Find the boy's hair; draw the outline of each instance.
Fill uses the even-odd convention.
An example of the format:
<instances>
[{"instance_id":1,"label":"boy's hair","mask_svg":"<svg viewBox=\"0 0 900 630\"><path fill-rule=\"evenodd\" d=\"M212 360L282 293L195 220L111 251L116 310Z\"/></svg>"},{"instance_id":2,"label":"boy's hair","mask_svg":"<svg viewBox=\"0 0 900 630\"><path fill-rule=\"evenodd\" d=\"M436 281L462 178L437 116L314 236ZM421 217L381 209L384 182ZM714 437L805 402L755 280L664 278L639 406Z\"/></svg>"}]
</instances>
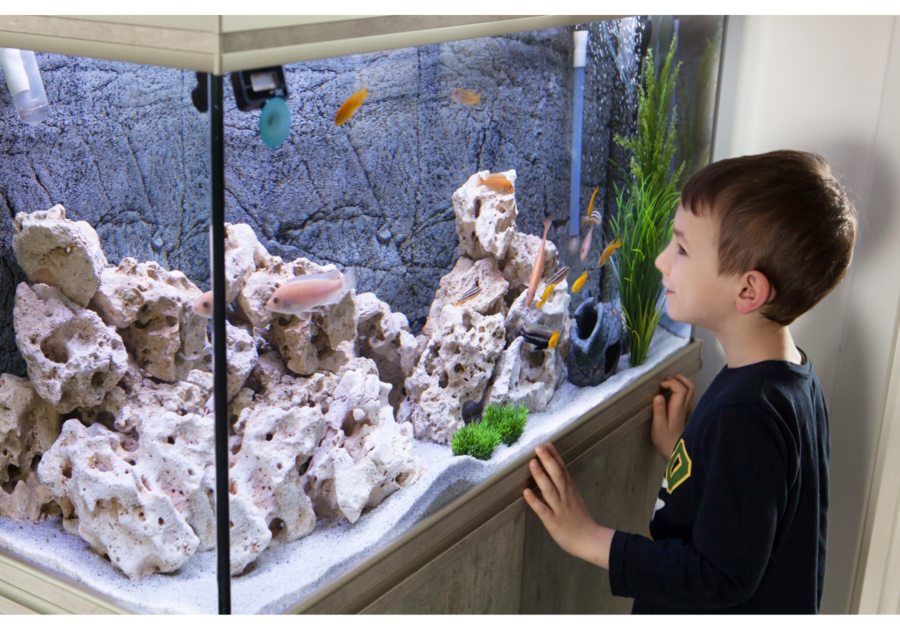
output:
<instances>
[{"instance_id":1,"label":"boy's hair","mask_svg":"<svg viewBox=\"0 0 900 630\"><path fill-rule=\"evenodd\" d=\"M829 293L843 278L850 263L857 230L856 210L825 160L820 155L799 151L784 150L718 161L706 166L692 176L680 193L683 208L697 215L707 215L719 220L718 243L718 274L723 275L742 274L751 270L761 271L766 277L775 293L759 311L766 318L785 326L810 309Z\"/></svg>"}]
</instances>

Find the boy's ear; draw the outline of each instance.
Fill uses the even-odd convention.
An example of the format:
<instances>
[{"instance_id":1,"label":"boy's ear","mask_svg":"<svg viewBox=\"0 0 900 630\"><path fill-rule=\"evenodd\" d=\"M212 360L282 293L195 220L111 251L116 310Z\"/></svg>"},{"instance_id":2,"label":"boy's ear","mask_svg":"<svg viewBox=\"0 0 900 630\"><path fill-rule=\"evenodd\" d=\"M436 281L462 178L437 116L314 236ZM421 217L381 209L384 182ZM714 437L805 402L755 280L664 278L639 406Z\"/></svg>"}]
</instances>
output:
<instances>
[{"instance_id":1,"label":"boy's ear","mask_svg":"<svg viewBox=\"0 0 900 630\"><path fill-rule=\"evenodd\" d=\"M736 306L739 313L744 314L748 314L753 312L764 306L774 292L766 276L762 273L756 270L751 270L743 275L741 279L740 291L736 302Z\"/></svg>"}]
</instances>

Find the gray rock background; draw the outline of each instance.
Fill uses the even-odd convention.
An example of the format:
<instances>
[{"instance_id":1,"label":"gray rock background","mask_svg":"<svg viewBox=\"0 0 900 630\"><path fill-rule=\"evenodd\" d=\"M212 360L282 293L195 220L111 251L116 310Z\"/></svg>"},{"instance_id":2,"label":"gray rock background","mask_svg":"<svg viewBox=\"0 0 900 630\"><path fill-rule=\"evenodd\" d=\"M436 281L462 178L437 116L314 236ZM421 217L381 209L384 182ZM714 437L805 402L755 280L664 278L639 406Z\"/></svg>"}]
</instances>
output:
<instances>
[{"instance_id":1,"label":"gray rock background","mask_svg":"<svg viewBox=\"0 0 900 630\"><path fill-rule=\"evenodd\" d=\"M278 150L269 150L258 137L259 112L238 112L230 86L226 88L226 221L249 223L270 252L290 260L302 255L317 262L359 267L359 291L372 291L409 318L415 332L421 327L441 276L451 269L457 256L451 194L476 171L517 169L518 230L539 234L545 214L554 218L550 239L565 248L569 204L572 92L572 28L562 28L286 65L293 121L290 136ZM194 72L49 54L37 54L53 113L42 125L30 126L18 120L8 90L0 86L0 372L26 373L11 330L14 286L24 279L11 251L11 216L64 204L72 220L85 220L95 226L110 264L129 256L181 270L204 290L209 287L208 240L209 213L207 116L191 106ZM611 134L627 128L628 120L615 112L624 90L609 56L590 56L585 96L584 153L581 196L584 209L595 185L602 185L595 207L605 207ZM349 122L336 129L332 118L343 101L365 84L370 96ZM471 108L453 103L448 95L459 86L482 94L482 107Z\"/></svg>"}]
</instances>

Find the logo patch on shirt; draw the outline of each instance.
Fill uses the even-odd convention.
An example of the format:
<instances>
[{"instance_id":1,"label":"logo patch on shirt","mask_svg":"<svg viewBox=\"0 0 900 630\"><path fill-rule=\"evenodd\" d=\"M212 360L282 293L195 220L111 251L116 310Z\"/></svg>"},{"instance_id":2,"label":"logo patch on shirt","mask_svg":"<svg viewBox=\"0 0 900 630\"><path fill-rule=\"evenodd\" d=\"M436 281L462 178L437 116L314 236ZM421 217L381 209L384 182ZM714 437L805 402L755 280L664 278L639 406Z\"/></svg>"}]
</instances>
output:
<instances>
[{"instance_id":1,"label":"logo patch on shirt","mask_svg":"<svg viewBox=\"0 0 900 630\"><path fill-rule=\"evenodd\" d=\"M667 492L671 494L673 490L690 477L691 471L691 461L688 455L683 438L678 443L673 453L670 458L666 471Z\"/></svg>"}]
</instances>

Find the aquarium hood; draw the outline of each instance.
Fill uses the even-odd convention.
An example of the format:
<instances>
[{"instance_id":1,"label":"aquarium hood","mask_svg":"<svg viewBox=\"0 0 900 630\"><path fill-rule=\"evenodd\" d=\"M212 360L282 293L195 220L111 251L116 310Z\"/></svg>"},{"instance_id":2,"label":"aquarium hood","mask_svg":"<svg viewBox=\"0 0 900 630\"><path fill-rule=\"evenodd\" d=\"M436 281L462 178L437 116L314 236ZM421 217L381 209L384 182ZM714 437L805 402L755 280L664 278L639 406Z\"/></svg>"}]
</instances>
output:
<instances>
[{"instance_id":1,"label":"aquarium hood","mask_svg":"<svg viewBox=\"0 0 900 630\"><path fill-rule=\"evenodd\" d=\"M280 64L481 37L612 19L624 16L576 16L572 15L524 16L483 15L473 16L421 16L355 15L327 16L27 16L0 16L0 47L15 48L197 70L218 74Z\"/></svg>"}]
</instances>

